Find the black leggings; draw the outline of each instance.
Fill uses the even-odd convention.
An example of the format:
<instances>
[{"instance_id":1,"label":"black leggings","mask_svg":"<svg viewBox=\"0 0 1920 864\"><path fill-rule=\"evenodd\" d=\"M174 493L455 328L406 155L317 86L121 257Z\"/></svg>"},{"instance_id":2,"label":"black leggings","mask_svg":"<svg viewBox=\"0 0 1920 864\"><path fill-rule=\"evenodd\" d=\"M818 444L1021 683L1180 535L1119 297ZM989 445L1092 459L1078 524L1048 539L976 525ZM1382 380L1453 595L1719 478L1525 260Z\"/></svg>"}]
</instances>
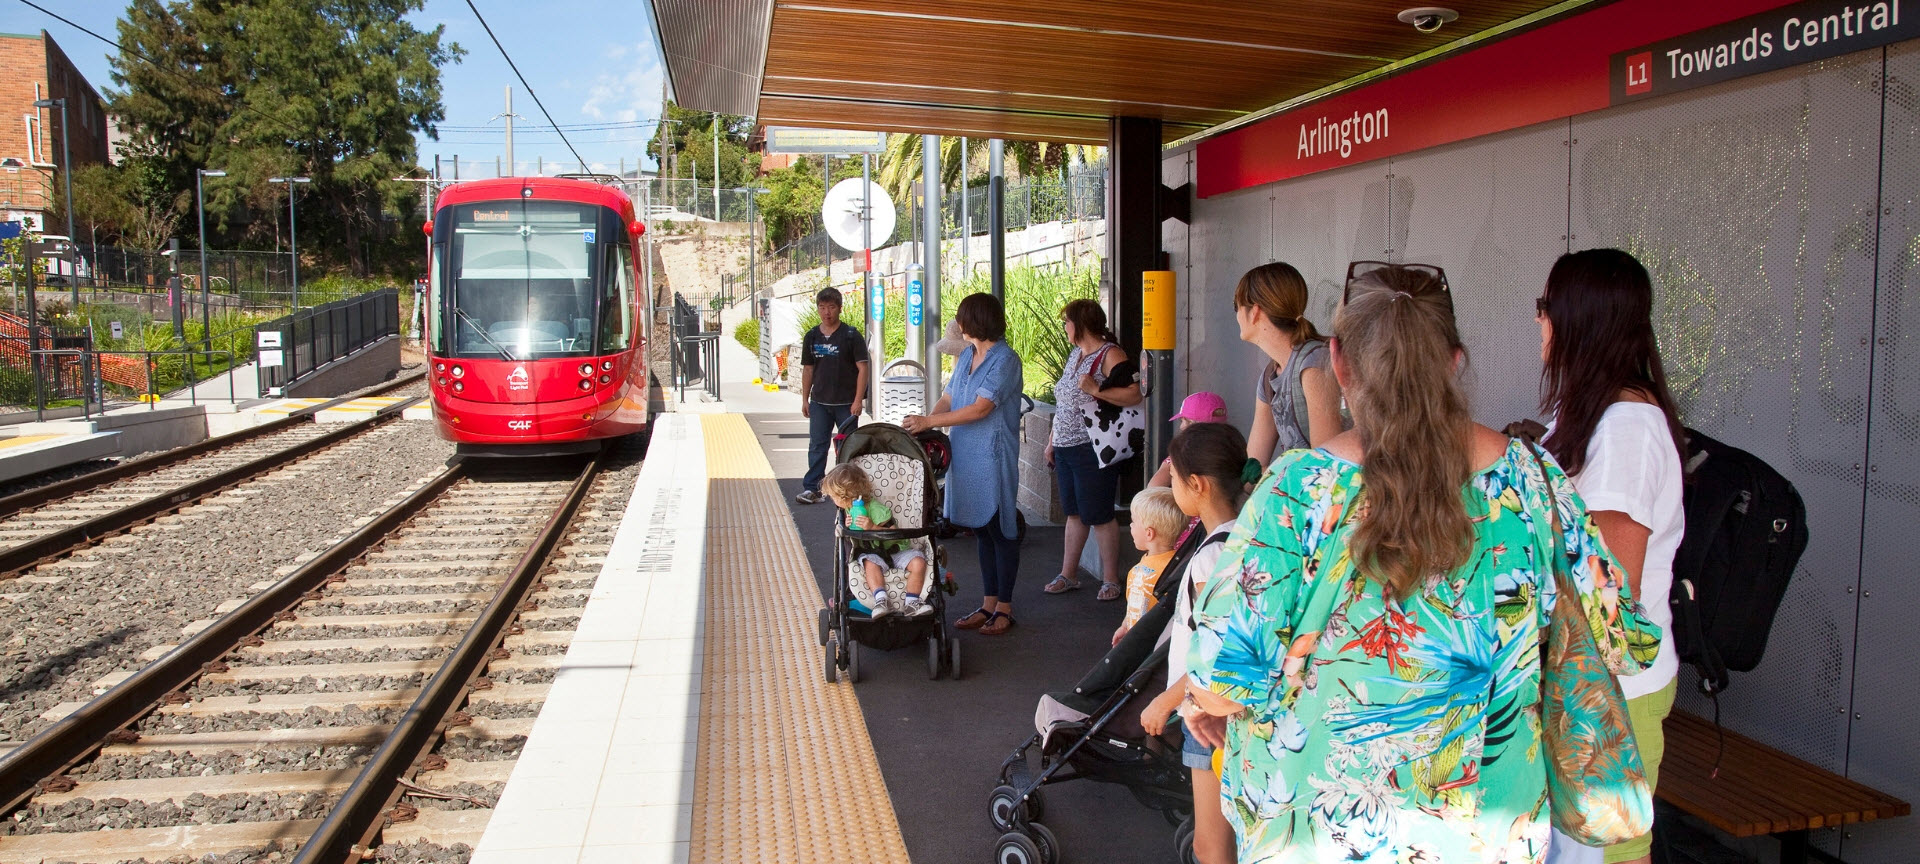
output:
<instances>
[{"instance_id":1,"label":"black leggings","mask_svg":"<svg viewBox=\"0 0 1920 864\"><path fill-rule=\"evenodd\" d=\"M1000 529L1000 517L997 512L985 525L975 530L979 560L984 586L983 596L996 597L1001 603L1011 603L1019 561L1019 540L1017 536L1007 537Z\"/></svg>"}]
</instances>

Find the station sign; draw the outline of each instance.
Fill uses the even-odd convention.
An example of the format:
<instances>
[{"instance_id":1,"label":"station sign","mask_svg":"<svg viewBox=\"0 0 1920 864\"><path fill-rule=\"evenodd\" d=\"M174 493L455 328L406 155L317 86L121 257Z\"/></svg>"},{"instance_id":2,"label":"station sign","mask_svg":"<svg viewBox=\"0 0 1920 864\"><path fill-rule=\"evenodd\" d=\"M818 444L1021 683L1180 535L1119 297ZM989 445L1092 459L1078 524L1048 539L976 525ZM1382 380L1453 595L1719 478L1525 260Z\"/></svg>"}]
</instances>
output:
<instances>
[{"instance_id":1,"label":"station sign","mask_svg":"<svg viewBox=\"0 0 1920 864\"><path fill-rule=\"evenodd\" d=\"M868 289L870 317L872 322L871 327L877 331L884 319L886 302L886 293L883 285L875 282Z\"/></svg>"},{"instance_id":2,"label":"station sign","mask_svg":"<svg viewBox=\"0 0 1920 864\"><path fill-rule=\"evenodd\" d=\"M1157 270L1143 272L1142 311L1142 347L1147 350L1174 350L1176 346L1176 274L1172 271Z\"/></svg>"},{"instance_id":3,"label":"station sign","mask_svg":"<svg viewBox=\"0 0 1920 864\"><path fill-rule=\"evenodd\" d=\"M885 132L782 127L767 127L765 131L766 152L770 154L884 154L886 147L886 136Z\"/></svg>"},{"instance_id":4,"label":"station sign","mask_svg":"<svg viewBox=\"0 0 1920 864\"><path fill-rule=\"evenodd\" d=\"M1197 195L1203 198L1604 109L1621 100L1646 97L1915 37L1913 9L1900 10L1896 1L1847 4L1838 0L1718 0L1694 2L1667 0L1617 0L1524 29L1465 51L1437 58L1199 141L1196 147ZM1633 79L1634 93L1627 93L1627 59L1643 55L1649 77L1670 58L1677 69L1684 55L1693 73L1680 75L1685 86ZM1774 52L1741 70L1721 64L1719 45L1745 55L1748 35L1759 54L1763 35L1770 35ZM1704 47L1713 70L1698 69Z\"/></svg>"},{"instance_id":5,"label":"station sign","mask_svg":"<svg viewBox=\"0 0 1920 864\"><path fill-rule=\"evenodd\" d=\"M913 327L919 327L923 324L924 288L924 283L920 274L916 273L909 278L906 291L907 323Z\"/></svg>"},{"instance_id":6,"label":"station sign","mask_svg":"<svg viewBox=\"0 0 1920 864\"><path fill-rule=\"evenodd\" d=\"M1615 54L1612 61L1611 102L1615 104L1656 97L1920 37L1920 15L1902 15L1901 1L1857 3L1840 0L1804 0L1790 5Z\"/></svg>"}]
</instances>

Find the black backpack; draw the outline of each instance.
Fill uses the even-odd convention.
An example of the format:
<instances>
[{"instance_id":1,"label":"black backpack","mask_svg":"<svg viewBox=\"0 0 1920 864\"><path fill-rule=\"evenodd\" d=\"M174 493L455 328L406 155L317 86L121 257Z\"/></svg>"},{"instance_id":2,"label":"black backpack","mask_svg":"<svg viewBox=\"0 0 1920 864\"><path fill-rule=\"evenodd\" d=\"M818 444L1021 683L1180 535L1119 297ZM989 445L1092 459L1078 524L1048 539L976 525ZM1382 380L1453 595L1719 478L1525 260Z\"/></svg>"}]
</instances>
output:
<instances>
[{"instance_id":1,"label":"black backpack","mask_svg":"<svg viewBox=\"0 0 1920 864\"><path fill-rule=\"evenodd\" d=\"M1679 659L1696 667L1701 691L1711 696L1727 689L1730 671L1751 672L1761 660L1773 621L1808 538L1803 501L1791 483L1759 458L1689 428L1684 496L1685 532L1674 559L1674 581L1669 600L1673 613L1673 635Z\"/></svg>"}]
</instances>

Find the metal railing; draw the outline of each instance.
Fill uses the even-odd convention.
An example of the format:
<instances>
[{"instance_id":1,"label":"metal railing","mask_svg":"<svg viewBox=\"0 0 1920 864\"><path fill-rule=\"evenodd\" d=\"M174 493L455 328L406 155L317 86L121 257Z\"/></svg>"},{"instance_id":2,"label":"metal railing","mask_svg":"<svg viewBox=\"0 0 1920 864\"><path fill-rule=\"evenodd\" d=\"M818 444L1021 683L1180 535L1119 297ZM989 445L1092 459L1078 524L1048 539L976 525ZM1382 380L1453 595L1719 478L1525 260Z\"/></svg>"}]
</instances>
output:
<instances>
[{"instance_id":1,"label":"metal railing","mask_svg":"<svg viewBox=\"0 0 1920 864\"><path fill-rule=\"evenodd\" d=\"M386 337L400 335L399 290L388 288L298 311L254 327L259 385L263 395L280 395L283 389L327 365Z\"/></svg>"},{"instance_id":2,"label":"metal railing","mask_svg":"<svg viewBox=\"0 0 1920 864\"><path fill-rule=\"evenodd\" d=\"M673 306L665 311L669 317L672 348L670 352L670 376L679 401L684 402L688 385L698 383L706 401L719 401L720 394L719 340L722 334L719 330L705 330L701 312L681 295L676 293Z\"/></svg>"}]
</instances>

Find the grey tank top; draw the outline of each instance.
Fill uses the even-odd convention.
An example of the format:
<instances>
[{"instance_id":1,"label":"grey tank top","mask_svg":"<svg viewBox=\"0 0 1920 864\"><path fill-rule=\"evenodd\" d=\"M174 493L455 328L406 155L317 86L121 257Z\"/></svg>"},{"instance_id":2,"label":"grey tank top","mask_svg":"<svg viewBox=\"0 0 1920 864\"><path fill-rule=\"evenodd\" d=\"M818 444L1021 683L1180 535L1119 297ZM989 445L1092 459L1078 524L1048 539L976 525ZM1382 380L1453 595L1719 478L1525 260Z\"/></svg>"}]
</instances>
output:
<instances>
[{"instance_id":1,"label":"grey tank top","mask_svg":"<svg viewBox=\"0 0 1920 864\"><path fill-rule=\"evenodd\" d=\"M1303 371L1311 368L1330 369L1330 357L1327 341L1315 339L1307 341L1296 347L1283 367L1269 361L1264 367L1257 386L1257 398L1269 407L1278 436L1276 454L1289 450L1310 448L1308 412L1303 389L1300 383Z\"/></svg>"}]
</instances>

